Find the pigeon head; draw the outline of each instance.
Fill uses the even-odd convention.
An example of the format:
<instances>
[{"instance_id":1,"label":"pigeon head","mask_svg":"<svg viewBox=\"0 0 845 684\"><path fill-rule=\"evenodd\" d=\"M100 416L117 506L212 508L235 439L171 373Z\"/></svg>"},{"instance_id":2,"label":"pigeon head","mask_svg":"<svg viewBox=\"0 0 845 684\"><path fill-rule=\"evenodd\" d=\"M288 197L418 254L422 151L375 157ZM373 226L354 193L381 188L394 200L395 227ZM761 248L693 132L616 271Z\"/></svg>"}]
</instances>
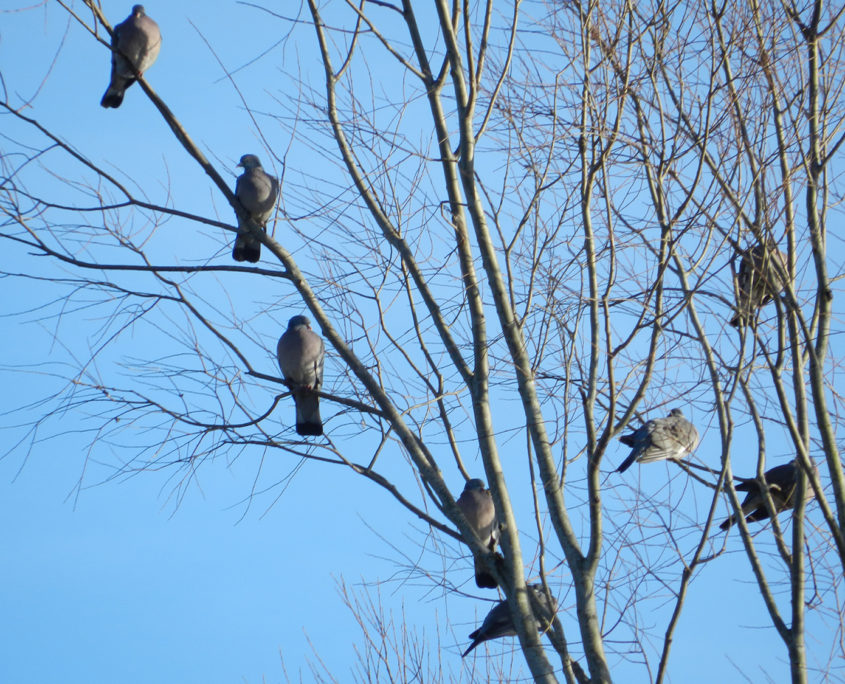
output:
<instances>
[{"instance_id":1,"label":"pigeon head","mask_svg":"<svg viewBox=\"0 0 845 684\"><path fill-rule=\"evenodd\" d=\"M241 157L238 166L248 170L254 168L261 168L262 166L260 161L256 155L250 154L246 154Z\"/></svg>"},{"instance_id":2,"label":"pigeon head","mask_svg":"<svg viewBox=\"0 0 845 684\"><path fill-rule=\"evenodd\" d=\"M310 329L310 321L307 316L301 315L296 315L289 320L288 327L289 330L300 326L304 326Z\"/></svg>"},{"instance_id":3,"label":"pigeon head","mask_svg":"<svg viewBox=\"0 0 845 684\"><path fill-rule=\"evenodd\" d=\"M468 480L463 491L480 490L485 490L486 486L483 480L476 478Z\"/></svg>"},{"instance_id":4,"label":"pigeon head","mask_svg":"<svg viewBox=\"0 0 845 684\"><path fill-rule=\"evenodd\" d=\"M145 10L144 6L140 4L137 4L132 7L132 15L140 16L145 15Z\"/></svg>"}]
</instances>

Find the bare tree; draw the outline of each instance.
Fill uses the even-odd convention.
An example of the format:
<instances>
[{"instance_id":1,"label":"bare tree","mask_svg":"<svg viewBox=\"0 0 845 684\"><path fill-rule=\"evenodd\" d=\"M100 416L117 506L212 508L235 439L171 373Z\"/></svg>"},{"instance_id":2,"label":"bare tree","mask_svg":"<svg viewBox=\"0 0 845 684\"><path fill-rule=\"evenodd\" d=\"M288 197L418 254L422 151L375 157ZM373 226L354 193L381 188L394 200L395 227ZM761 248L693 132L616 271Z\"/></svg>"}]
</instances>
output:
<instances>
[{"instance_id":1,"label":"bare tree","mask_svg":"<svg viewBox=\"0 0 845 684\"><path fill-rule=\"evenodd\" d=\"M110 444L119 445L120 472L169 469L178 501L200 464L218 455L257 451L334 464L383 488L436 539L425 558L461 558L463 542L497 580L511 611L525 663L535 681L612 681L614 666L626 659L641 664L642 678L662 682L671 671L671 647L693 580L742 542L746 568L783 643L795 683L843 658L840 593L845 562L845 482L835 433L841 428L835 302L843 267L838 236L827 231L828 216L838 219L843 132L843 9L818 3L513 3L506 9L492 3L306 0L295 17L269 6L253 10L255 20L275 23L284 44L304 56L294 68L283 64L273 113L250 113L283 175L274 236L253 229L271 255L258 267L235 266L224 259L243 211L219 171L144 78L138 81L174 134L232 208L231 218L209 218L112 173L27 113L10 93L2 104L16 131L3 141L3 238L26 249L28 263L58 263L65 274L45 276L59 292L43 317L56 327L86 321L88 348L54 371L66 383L55 395L23 411L30 433L14 447L25 452L61 411L88 416L92 457L107 458ZM292 402L279 375L263 370L289 315L307 310L330 350L322 390L325 438L301 440L292 432ZM614 444L622 431L681 406L704 438L691 461L613 474L623 454ZM741 510L734 478L761 478L769 466L795 458L800 466L792 514L778 517L772 496L763 497L772 521L760 532L742 516L727 536L712 523ZM478 538L455 504L456 481L483 475L496 502L502 557ZM378 609L349 598L371 647L362 661L364 679L391 666L381 651L424 661L417 639L379 629ZM771 260L771 302L747 307L736 330L727 325L742 305L739 258L760 244L780 248L787 258ZM526 585L530 574L575 618L539 634ZM75 25L103 44L111 26L96 4L66 9ZM165 250L175 223L218 252L188 260ZM125 338L148 327L166 341L168 353L154 358L126 351ZM408 571L454 592L457 578L425 560ZM236 277L262 283L263 296L230 300L225 283ZM38 268L5 269L6 276L38 281ZM642 618L659 609L664 622ZM320 70L303 67L316 56Z\"/></svg>"}]
</instances>

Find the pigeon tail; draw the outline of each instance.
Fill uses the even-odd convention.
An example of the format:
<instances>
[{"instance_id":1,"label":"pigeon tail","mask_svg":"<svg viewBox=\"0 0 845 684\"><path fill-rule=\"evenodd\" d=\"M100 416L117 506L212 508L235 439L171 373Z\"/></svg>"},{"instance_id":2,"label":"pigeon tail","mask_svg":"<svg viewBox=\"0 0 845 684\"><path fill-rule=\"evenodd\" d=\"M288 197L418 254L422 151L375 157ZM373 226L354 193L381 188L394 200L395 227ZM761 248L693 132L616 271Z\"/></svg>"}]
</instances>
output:
<instances>
[{"instance_id":1,"label":"pigeon tail","mask_svg":"<svg viewBox=\"0 0 845 684\"><path fill-rule=\"evenodd\" d=\"M462 657L465 657L479 645L483 640L475 640L477 635L480 630L476 630L471 634L469 636L473 641L469 647L463 652Z\"/></svg>"},{"instance_id":2,"label":"pigeon tail","mask_svg":"<svg viewBox=\"0 0 845 684\"><path fill-rule=\"evenodd\" d=\"M474 562L475 574L475 581L478 588L483 588L494 589L498 587L498 583L494 576L488 571L480 559L476 558Z\"/></svg>"},{"instance_id":3,"label":"pigeon tail","mask_svg":"<svg viewBox=\"0 0 845 684\"><path fill-rule=\"evenodd\" d=\"M232 253L234 260L239 262L244 261L256 263L260 260L261 242L250 229L248 224L239 217L238 222L239 227Z\"/></svg>"},{"instance_id":4,"label":"pigeon tail","mask_svg":"<svg viewBox=\"0 0 845 684\"><path fill-rule=\"evenodd\" d=\"M756 522L770 518L768 511L764 507L760 507L748 514L744 508L743 512L746 522ZM737 522L737 516L732 515L720 524L720 530L726 530L731 526Z\"/></svg>"},{"instance_id":5,"label":"pigeon tail","mask_svg":"<svg viewBox=\"0 0 845 684\"><path fill-rule=\"evenodd\" d=\"M105 108L119 108L124 98L125 91L136 79L123 80L115 78L106 91L101 100L101 106Z\"/></svg>"},{"instance_id":6,"label":"pigeon tail","mask_svg":"<svg viewBox=\"0 0 845 684\"><path fill-rule=\"evenodd\" d=\"M759 485L756 480L748 480L735 486L735 490L749 492L745 499L741 504L741 509L742 515L747 522L754 522L766 519L770 517L764 503L759 491ZM733 514L720 524L720 530L726 530L732 525L736 523L739 518ZM776 498L772 499L777 511L778 509L778 502Z\"/></svg>"},{"instance_id":7,"label":"pigeon tail","mask_svg":"<svg viewBox=\"0 0 845 684\"><path fill-rule=\"evenodd\" d=\"M616 472L621 473L625 472L635 461L637 456L637 452L632 452L623 462L617 469Z\"/></svg>"},{"instance_id":8,"label":"pigeon tail","mask_svg":"<svg viewBox=\"0 0 845 684\"><path fill-rule=\"evenodd\" d=\"M257 263L260 259L260 242L243 238L239 235L235 243L232 254L235 261L241 262L246 261L252 263Z\"/></svg>"},{"instance_id":9,"label":"pigeon tail","mask_svg":"<svg viewBox=\"0 0 845 684\"><path fill-rule=\"evenodd\" d=\"M746 518L746 522L757 522L763 520L769 519L770 517L768 510L764 506L760 506L749 515L748 514ZM776 512L778 509L776 504L776 506Z\"/></svg>"},{"instance_id":10,"label":"pigeon tail","mask_svg":"<svg viewBox=\"0 0 845 684\"><path fill-rule=\"evenodd\" d=\"M320 436L324 434L322 423L315 423L308 422L304 423L296 423L296 433L302 436Z\"/></svg>"},{"instance_id":11,"label":"pigeon tail","mask_svg":"<svg viewBox=\"0 0 845 684\"><path fill-rule=\"evenodd\" d=\"M296 418L296 432L302 436L318 436L323 435L323 426L319 410L319 396L309 391L300 391L295 394Z\"/></svg>"}]
</instances>

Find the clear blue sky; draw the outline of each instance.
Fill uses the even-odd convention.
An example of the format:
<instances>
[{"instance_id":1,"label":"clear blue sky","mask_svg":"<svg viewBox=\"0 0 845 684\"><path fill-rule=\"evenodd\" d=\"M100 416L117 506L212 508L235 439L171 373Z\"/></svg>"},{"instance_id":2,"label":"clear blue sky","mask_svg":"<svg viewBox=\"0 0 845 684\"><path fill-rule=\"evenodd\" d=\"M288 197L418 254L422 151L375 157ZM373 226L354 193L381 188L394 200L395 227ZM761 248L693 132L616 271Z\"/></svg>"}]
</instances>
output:
<instances>
[{"instance_id":1,"label":"clear blue sky","mask_svg":"<svg viewBox=\"0 0 845 684\"><path fill-rule=\"evenodd\" d=\"M390 581L381 591L385 606L431 638L439 630L442 662L447 671L461 672L460 650L489 605L476 599L466 550L453 571L470 596L450 596L418 579L404 583L397 546L413 561L426 537L421 525L377 487L338 468L307 462L288 483L245 503L253 489L281 481L299 464L271 452L239 449L202 465L176 505L174 474L167 470L110 478L111 468L99 461L117 458L120 450L87 451L93 435L78 433L77 412L57 417L29 449L14 444L27 432L14 426L37 413L37 407L10 414L58 387L51 363L85 351L88 344L80 322L40 324L36 312L4 321L2 340L6 456L0 460L0 548L0 681L13 683L138 682L272 682L312 679L313 646L339 682L349 681L362 636L338 593L337 582ZM0 68L12 102L35 98L26 112L88 156L149 189L152 202L166 203L168 186L181 209L232 222L231 211L193 160L182 150L141 90L133 86L119 111L104 110L98 104L108 80L109 54L52 2L38 9L0 10ZM274 91L294 85L279 74L278 63L290 72L298 59L304 72L315 68L313 44L301 52L277 46L281 23L244 4L189 1L144 3L164 33L162 51L147 79L232 183L240 155L257 152L271 172L278 174L236 92L222 74L216 59L237 73L237 81L255 112L274 111ZM674 640L671 682L742 681L736 670L744 662L778 661L766 674L773 681L788 681L785 652L766 616L734 538L729 553L701 569ZM172 236L153 245L160 259L204 259L212 245L225 261L227 250L217 228L195 235L194 225L174 220L165 225ZM279 326L260 323L260 298L247 278L227 281L233 301L251 300L256 310L243 315L257 321L255 345L265 350L262 371L274 373L273 350ZM0 282L5 311L23 312L56 294L47 286L7 279ZM266 135L277 154L288 144L282 130L262 117ZM127 16L131 3L107 1L103 9L113 24ZM679 473L661 464L641 476L659 481ZM641 670L613 661L618 682ZM699 457L715 464L718 447L707 448L706 435ZM142 356L154 342L138 333L135 355ZM10 248L3 257L9 263L32 264ZM748 618L724 623L722 605ZM287 420L294 409L284 403L275 416ZM562 614L575 609L569 594L561 602ZM575 621L567 620L567 635L575 639ZM510 651L510 640L490 652ZM297 200L291 196L288 210L296 214ZM529 498L517 504L530 512ZM763 674L744 672L754 682ZM456 494L463 483L454 476ZM51 339L58 329L61 345Z\"/></svg>"}]
</instances>

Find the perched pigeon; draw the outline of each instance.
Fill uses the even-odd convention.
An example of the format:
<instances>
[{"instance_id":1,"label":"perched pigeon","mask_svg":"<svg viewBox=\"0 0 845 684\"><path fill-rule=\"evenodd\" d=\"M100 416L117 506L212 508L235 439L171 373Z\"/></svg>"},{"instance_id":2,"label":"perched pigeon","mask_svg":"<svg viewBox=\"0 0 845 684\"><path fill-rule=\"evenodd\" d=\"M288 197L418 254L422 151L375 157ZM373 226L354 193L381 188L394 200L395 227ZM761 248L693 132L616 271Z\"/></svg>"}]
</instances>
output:
<instances>
[{"instance_id":1,"label":"perched pigeon","mask_svg":"<svg viewBox=\"0 0 845 684\"><path fill-rule=\"evenodd\" d=\"M740 262L738 277L738 291L737 312L730 322L730 326L739 327L748 323L754 312L777 296L783 289L782 282L773 263L777 259L785 272L787 267L787 258L771 241L767 243L761 243L752 248L745 251Z\"/></svg>"},{"instance_id":2,"label":"perched pigeon","mask_svg":"<svg viewBox=\"0 0 845 684\"><path fill-rule=\"evenodd\" d=\"M615 472L623 472L629 468L635 460L642 463L666 459L678 460L692 453L698 445L699 435L695 427L685 419L680 409L674 408L667 417L650 420L631 434L621 436L620 440L624 445L632 447L631 453Z\"/></svg>"},{"instance_id":3,"label":"perched pigeon","mask_svg":"<svg viewBox=\"0 0 845 684\"><path fill-rule=\"evenodd\" d=\"M301 314L291 318L287 329L280 338L277 348L277 357L282 374L292 393L296 408L296 433L305 436L316 436L324 434L319 409L319 397L316 392L322 384L324 360L324 343L320 336L311 330L309 319Z\"/></svg>"},{"instance_id":4,"label":"perched pigeon","mask_svg":"<svg viewBox=\"0 0 845 684\"><path fill-rule=\"evenodd\" d=\"M156 61L161 45L161 35L157 23L146 15L143 6L139 4L133 6L130 16L124 21L114 27L112 38L112 66L110 83L101 101L101 106L105 108L116 108L121 105L125 91Z\"/></svg>"},{"instance_id":5,"label":"perched pigeon","mask_svg":"<svg viewBox=\"0 0 845 684\"><path fill-rule=\"evenodd\" d=\"M265 172L257 156L250 154L242 156L238 165L245 169L243 174L237 179L235 193L243 208L260 227L266 230L266 225L273 212L279 193L279 182ZM233 250L233 259L239 261L259 262L261 242L250 233L246 223L238 216L238 233Z\"/></svg>"},{"instance_id":6,"label":"perched pigeon","mask_svg":"<svg viewBox=\"0 0 845 684\"><path fill-rule=\"evenodd\" d=\"M481 626L468 636L473 640L471 644L461 657L465 657L482 642L489 640L507 636L513 636L517 634L509 607L506 601L500 601L494 605L483 621ZM554 616L557 611L557 604L550 605L541 584L535 584L529 586L538 602L542 615L535 614L538 630L542 632L549 629Z\"/></svg>"},{"instance_id":7,"label":"perched pigeon","mask_svg":"<svg viewBox=\"0 0 845 684\"><path fill-rule=\"evenodd\" d=\"M464 489L456 503L464 516L490 551L494 551L498 542L499 532L493 500L490 492L481 479L471 479L466 484ZM478 588L494 588L498 586L496 579L485 569L479 558L475 558L475 580Z\"/></svg>"},{"instance_id":8,"label":"perched pigeon","mask_svg":"<svg viewBox=\"0 0 845 684\"><path fill-rule=\"evenodd\" d=\"M795 493L800 465L794 460L789 463L774 467L763 473L774 508L777 513L793 508L795 504ZM747 522L761 521L769 518L769 512L766 507L764 494L760 482L755 478L746 480L735 486L735 490L748 492L740 505ZM720 525L720 529L725 530L737 521L737 516L731 515ZM807 500L813 498L815 493L808 485L806 489Z\"/></svg>"}]
</instances>

